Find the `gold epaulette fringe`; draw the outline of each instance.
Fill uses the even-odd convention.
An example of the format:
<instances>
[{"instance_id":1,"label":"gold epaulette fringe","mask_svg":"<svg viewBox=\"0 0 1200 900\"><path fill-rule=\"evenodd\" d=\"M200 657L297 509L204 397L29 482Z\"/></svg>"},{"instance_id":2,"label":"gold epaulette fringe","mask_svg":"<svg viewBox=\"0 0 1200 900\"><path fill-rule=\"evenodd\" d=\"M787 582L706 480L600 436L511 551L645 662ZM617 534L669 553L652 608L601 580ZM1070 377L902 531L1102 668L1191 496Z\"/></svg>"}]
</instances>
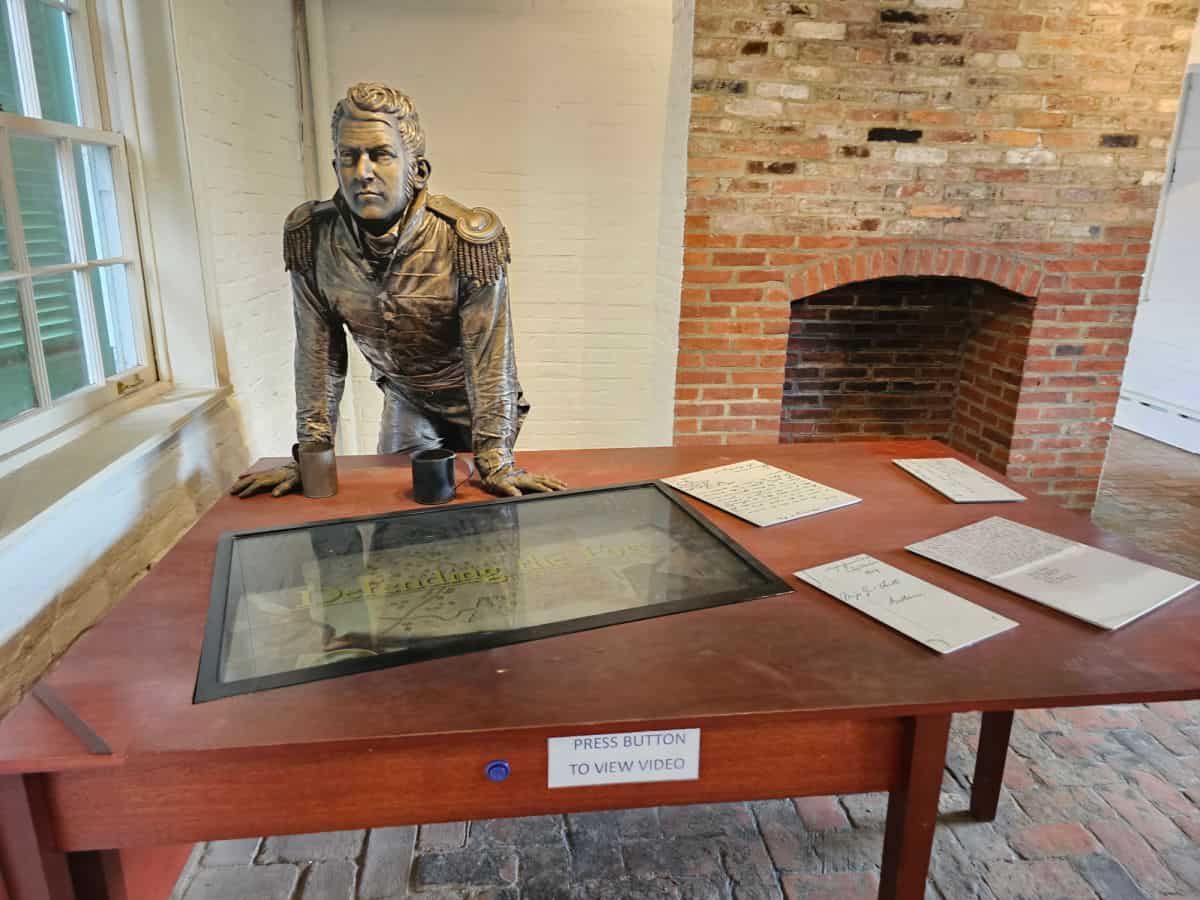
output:
<instances>
[{"instance_id":1,"label":"gold epaulette fringe","mask_svg":"<svg viewBox=\"0 0 1200 900\"><path fill-rule=\"evenodd\" d=\"M283 252L286 271L307 271L312 269L315 264L315 219L323 215L336 213L336 207L332 201L306 201L292 211L287 218L284 229Z\"/></svg>"},{"instance_id":2,"label":"gold epaulette fringe","mask_svg":"<svg viewBox=\"0 0 1200 900\"><path fill-rule=\"evenodd\" d=\"M426 207L453 225L456 237L454 258L457 271L468 279L484 284L494 283L504 275L504 268L511 260L509 238L496 212L483 207L469 208L444 195L428 195Z\"/></svg>"},{"instance_id":3,"label":"gold epaulette fringe","mask_svg":"<svg viewBox=\"0 0 1200 900\"><path fill-rule=\"evenodd\" d=\"M286 271L308 271L314 266L313 240L311 227L306 226L284 231L284 258Z\"/></svg>"},{"instance_id":4,"label":"gold epaulette fringe","mask_svg":"<svg viewBox=\"0 0 1200 900\"><path fill-rule=\"evenodd\" d=\"M455 243L455 264L458 271L469 279L484 284L490 284L500 280L504 273L504 268L511 260L510 246L506 230L501 229L499 235L489 243L473 243L459 237Z\"/></svg>"}]
</instances>

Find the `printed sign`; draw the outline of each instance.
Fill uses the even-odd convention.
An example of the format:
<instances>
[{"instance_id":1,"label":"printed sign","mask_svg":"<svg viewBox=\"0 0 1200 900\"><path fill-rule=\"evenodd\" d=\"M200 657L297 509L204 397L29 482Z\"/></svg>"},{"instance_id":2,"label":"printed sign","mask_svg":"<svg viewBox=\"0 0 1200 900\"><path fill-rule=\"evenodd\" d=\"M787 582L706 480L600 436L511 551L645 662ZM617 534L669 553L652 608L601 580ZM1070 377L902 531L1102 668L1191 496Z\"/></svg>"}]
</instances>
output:
<instances>
[{"instance_id":1,"label":"printed sign","mask_svg":"<svg viewBox=\"0 0 1200 900\"><path fill-rule=\"evenodd\" d=\"M571 736L548 739L548 788L554 788L623 783L688 780L699 779L700 728Z\"/></svg>"}]
</instances>

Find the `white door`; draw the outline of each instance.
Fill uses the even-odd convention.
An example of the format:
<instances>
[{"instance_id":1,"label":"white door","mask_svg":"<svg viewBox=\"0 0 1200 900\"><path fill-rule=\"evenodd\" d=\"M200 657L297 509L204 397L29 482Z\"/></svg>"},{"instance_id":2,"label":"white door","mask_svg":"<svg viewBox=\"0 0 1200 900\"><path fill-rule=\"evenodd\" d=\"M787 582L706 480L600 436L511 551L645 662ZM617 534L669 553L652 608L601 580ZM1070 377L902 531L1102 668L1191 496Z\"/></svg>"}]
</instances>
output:
<instances>
[{"instance_id":1,"label":"white door","mask_svg":"<svg viewBox=\"0 0 1200 900\"><path fill-rule=\"evenodd\" d=\"M1193 66L1184 83L1178 135L1149 269L1146 293L1138 309L1122 390L1122 403L1116 423L1200 453L1200 67Z\"/></svg>"}]
</instances>

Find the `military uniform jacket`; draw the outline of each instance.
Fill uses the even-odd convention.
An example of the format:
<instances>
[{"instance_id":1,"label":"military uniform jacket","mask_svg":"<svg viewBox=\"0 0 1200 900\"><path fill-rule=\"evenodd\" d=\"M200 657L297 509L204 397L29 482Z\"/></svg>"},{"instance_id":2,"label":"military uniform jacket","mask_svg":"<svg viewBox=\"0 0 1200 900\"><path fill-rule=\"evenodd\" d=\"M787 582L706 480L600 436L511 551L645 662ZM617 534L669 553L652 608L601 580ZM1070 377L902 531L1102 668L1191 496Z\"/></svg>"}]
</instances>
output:
<instances>
[{"instance_id":1,"label":"military uniform jacket","mask_svg":"<svg viewBox=\"0 0 1200 900\"><path fill-rule=\"evenodd\" d=\"M473 449L485 474L509 463L525 406L517 379L505 265L508 259L507 237L495 216L485 210L469 210L445 198L429 197L422 190L394 231L398 243L389 271L385 260L373 260L365 253L357 224L342 200L303 204L290 215L285 230L285 261L291 272L296 333L295 372L298 441L332 442L347 367L346 327L369 363L380 387L399 392L426 412L471 429Z\"/></svg>"}]
</instances>

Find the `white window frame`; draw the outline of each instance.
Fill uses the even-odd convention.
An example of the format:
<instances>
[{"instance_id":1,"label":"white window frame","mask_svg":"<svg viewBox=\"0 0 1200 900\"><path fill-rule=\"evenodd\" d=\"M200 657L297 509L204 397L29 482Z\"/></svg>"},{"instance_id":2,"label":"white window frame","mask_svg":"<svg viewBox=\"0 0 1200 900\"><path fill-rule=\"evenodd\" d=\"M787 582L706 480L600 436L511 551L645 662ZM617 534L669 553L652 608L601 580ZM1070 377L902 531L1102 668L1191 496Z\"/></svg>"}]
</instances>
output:
<instances>
[{"instance_id":1,"label":"white window frame","mask_svg":"<svg viewBox=\"0 0 1200 900\"><path fill-rule=\"evenodd\" d=\"M81 116L86 127L41 119L25 13L25 0L0 0L0 13L9 16L23 107L35 116L0 112L0 200L3 204L13 270L0 273L0 282L18 281L22 316L37 406L0 424L0 461L27 448L136 389L145 388L158 380L150 315L134 211L129 155L124 135L113 131L103 86L104 68L93 47L88 4L64 0L34 0L68 13L71 33L72 63ZM72 262L33 269L29 267L9 140L14 134L56 142L58 170ZM39 335L32 289L33 277L73 272L89 383L55 401L52 397ZM87 258L72 142L100 145L110 148L122 255L106 259L77 262ZM104 375L89 270L105 265L124 265L137 364L109 376Z\"/></svg>"}]
</instances>

